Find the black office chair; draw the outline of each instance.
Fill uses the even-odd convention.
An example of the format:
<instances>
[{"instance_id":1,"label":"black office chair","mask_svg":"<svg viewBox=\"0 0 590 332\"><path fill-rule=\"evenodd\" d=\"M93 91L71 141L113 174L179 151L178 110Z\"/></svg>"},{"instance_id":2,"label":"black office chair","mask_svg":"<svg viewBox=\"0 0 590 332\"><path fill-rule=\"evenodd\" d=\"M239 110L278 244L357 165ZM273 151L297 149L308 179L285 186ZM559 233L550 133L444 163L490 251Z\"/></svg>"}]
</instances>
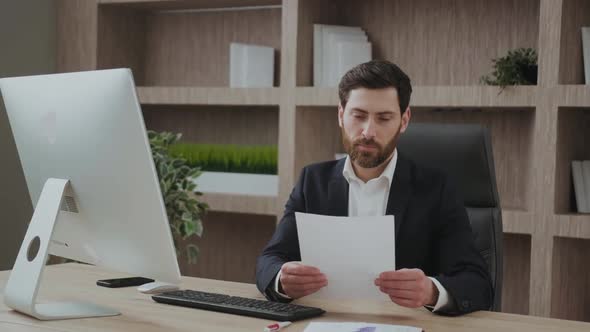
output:
<instances>
[{"instance_id":1,"label":"black office chair","mask_svg":"<svg viewBox=\"0 0 590 332\"><path fill-rule=\"evenodd\" d=\"M478 125L410 123L406 132L399 137L398 150L418 164L437 168L447 173L456 184L465 201L465 205L475 237L475 243L488 265L494 288L494 298L491 310L500 312L501 306L502 280L503 274L503 252L502 247L503 235L500 202L497 187L490 138L488 130Z\"/></svg>"}]
</instances>

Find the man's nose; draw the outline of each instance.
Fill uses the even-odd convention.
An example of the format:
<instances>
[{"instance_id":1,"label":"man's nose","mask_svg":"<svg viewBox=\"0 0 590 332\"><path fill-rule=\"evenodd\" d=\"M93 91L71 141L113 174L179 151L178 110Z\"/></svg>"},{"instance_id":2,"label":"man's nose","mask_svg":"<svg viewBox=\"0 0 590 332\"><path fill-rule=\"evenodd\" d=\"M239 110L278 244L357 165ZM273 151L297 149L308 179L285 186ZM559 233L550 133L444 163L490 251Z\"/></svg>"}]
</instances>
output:
<instances>
[{"instance_id":1,"label":"man's nose","mask_svg":"<svg viewBox=\"0 0 590 332\"><path fill-rule=\"evenodd\" d=\"M376 133L375 128L375 124L373 120L372 119L368 119L365 124L363 130L362 134L364 138L369 139L371 139L375 137Z\"/></svg>"}]
</instances>

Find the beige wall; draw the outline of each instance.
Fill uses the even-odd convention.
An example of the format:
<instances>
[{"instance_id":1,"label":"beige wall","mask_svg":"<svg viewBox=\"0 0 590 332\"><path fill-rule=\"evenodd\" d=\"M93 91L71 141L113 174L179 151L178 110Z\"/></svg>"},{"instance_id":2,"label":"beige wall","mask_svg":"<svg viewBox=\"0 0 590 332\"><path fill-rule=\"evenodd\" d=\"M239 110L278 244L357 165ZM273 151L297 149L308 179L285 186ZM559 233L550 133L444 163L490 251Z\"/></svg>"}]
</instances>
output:
<instances>
[{"instance_id":1,"label":"beige wall","mask_svg":"<svg viewBox=\"0 0 590 332\"><path fill-rule=\"evenodd\" d=\"M50 73L55 71L55 5L53 0L0 0L0 77L18 76L35 74ZM10 269L13 264L28 223L32 214L31 204L6 115L1 98L0 99L0 270Z\"/></svg>"}]
</instances>

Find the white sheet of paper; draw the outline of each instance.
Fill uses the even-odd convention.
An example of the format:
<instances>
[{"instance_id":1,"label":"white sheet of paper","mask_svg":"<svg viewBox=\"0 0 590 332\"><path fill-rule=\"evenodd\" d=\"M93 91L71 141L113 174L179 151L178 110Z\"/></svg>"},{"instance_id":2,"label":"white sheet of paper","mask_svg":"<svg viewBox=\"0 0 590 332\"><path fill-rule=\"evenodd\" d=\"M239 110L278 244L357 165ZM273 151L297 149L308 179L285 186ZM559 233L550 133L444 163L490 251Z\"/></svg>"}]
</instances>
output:
<instances>
[{"instance_id":1,"label":"white sheet of paper","mask_svg":"<svg viewBox=\"0 0 590 332\"><path fill-rule=\"evenodd\" d=\"M386 294L380 292L374 281L381 272L395 270L395 223L394 216L356 217L339 217L319 215L295 212L302 263L308 265L317 267L328 278L328 285L308 297L323 299L368 299L389 300Z\"/></svg>"},{"instance_id":2,"label":"white sheet of paper","mask_svg":"<svg viewBox=\"0 0 590 332\"><path fill-rule=\"evenodd\" d=\"M421 328L406 326L383 324L379 324L356 322L310 322L303 332L422 332Z\"/></svg>"}]
</instances>

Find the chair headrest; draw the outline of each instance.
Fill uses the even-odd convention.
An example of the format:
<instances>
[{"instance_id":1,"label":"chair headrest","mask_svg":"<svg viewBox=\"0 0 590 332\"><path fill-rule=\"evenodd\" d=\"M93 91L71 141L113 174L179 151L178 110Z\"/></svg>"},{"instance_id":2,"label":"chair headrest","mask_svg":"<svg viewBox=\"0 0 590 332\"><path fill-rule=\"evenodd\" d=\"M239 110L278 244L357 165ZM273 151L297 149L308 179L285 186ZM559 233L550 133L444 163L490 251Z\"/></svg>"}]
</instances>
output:
<instances>
[{"instance_id":1,"label":"chair headrest","mask_svg":"<svg viewBox=\"0 0 590 332\"><path fill-rule=\"evenodd\" d=\"M405 133L401 135L397 146L400 153L404 154L419 165L442 170L454 181L465 201L465 206L480 207L499 207L499 199L496 185L495 172L490 139L488 130L480 125L456 124L411 123Z\"/></svg>"}]
</instances>

